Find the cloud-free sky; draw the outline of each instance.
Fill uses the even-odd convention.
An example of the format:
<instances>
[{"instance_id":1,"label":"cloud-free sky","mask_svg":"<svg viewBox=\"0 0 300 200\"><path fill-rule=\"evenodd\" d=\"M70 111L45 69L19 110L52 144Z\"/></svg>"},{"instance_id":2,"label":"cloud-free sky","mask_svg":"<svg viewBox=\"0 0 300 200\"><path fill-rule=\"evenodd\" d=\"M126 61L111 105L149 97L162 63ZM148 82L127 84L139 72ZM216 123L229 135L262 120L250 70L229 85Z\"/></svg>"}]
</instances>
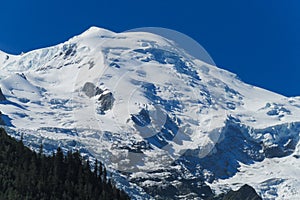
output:
<instances>
[{"instance_id":1,"label":"cloud-free sky","mask_svg":"<svg viewBox=\"0 0 300 200\"><path fill-rule=\"evenodd\" d=\"M226 69L235 73L244 81L288 96L300 96L300 5L300 1L296 0L283 1L279 0L211 0L207 1L201 0L153 0L149 1L137 0L59 0L31 0L25 1L15 0L1 2L0 10L0 50L13 54L17 54L39 48L54 45L64 41L75 35L79 34L91 26L97 26L109 29L116 32L120 32L130 29L142 27L162 27L172 29L183 33L193 38L205 48L219 67Z\"/></svg>"}]
</instances>

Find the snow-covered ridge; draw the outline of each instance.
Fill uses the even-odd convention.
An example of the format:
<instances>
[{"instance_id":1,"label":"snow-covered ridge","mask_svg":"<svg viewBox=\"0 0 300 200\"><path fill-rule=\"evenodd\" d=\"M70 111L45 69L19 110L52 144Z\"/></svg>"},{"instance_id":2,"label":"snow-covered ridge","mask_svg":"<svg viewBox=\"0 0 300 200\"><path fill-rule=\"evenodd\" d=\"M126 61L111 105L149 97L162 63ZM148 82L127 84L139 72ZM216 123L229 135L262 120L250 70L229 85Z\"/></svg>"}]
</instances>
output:
<instances>
[{"instance_id":1,"label":"snow-covered ridge","mask_svg":"<svg viewBox=\"0 0 300 200\"><path fill-rule=\"evenodd\" d=\"M58 146L68 149L79 149L83 155L103 160L115 172L116 180L135 198L145 195L144 198L150 198L146 193L156 196L151 188L158 184L163 188L171 188L177 198L193 198L212 195L209 191L201 189L209 182L216 191L223 189L226 184L238 181L254 186L264 198L282 197L285 185L291 182L296 192L300 182L288 176L290 169L299 169L300 97L288 98L272 92L243 83L235 74L200 61L177 48L172 41L151 33L137 32L116 33L96 27L92 27L83 33L55 46L36 50L17 56L10 55L0 52L0 88L7 100L0 102L0 111L10 133L16 137L23 135L26 144L37 149L42 142L46 152L50 152ZM279 166L284 165L277 174L281 181L269 181L268 165L273 165L274 158ZM186 190L186 185L194 180L198 182L194 190ZM268 185L275 192L268 194L264 180L273 185ZM298 198L300 194L295 192L289 197ZM165 195L162 188L157 195ZM256 170L251 167L258 167L265 170ZM252 175L247 171L256 171ZM254 180L254 175L260 179ZM215 160L219 161L212 166ZM127 172L123 174L116 171Z\"/></svg>"}]
</instances>

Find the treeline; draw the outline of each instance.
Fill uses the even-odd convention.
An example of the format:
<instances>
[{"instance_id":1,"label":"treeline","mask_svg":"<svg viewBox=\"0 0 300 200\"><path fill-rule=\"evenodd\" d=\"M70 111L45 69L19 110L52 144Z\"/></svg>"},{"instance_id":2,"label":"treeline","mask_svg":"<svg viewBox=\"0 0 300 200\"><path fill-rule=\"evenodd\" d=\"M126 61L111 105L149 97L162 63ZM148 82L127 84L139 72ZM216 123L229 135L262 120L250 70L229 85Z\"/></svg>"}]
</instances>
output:
<instances>
[{"instance_id":1,"label":"treeline","mask_svg":"<svg viewBox=\"0 0 300 200\"><path fill-rule=\"evenodd\" d=\"M7 135L5 131L1 127L0 132L0 199L11 200L19 199L30 200L100 200L130 199L126 193L116 188L107 177L106 169L100 161L96 163L91 171L90 161L84 161L78 152L69 152L65 156L60 148L51 156L45 156L41 152L37 153L24 146L22 141L18 141Z\"/></svg>"}]
</instances>

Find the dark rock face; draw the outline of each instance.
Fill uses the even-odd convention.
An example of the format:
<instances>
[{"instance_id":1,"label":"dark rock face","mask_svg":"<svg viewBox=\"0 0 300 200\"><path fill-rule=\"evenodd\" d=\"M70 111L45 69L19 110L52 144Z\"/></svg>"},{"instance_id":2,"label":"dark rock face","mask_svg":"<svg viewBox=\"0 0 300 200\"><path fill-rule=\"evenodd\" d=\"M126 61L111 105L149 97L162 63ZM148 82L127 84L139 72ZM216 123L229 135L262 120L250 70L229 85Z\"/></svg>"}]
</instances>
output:
<instances>
[{"instance_id":1,"label":"dark rock face","mask_svg":"<svg viewBox=\"0 0 300 200\"><path fill-rule=\"evenodd\" d=\"M2 92L1 87L0 89L0 101L5 101L6 99Z\"/></svg>"},{"instance_id":2,"label":"dark rock face","mask_svg":"<svg viewBox=\"0 0 300 200\"><path fill-rule=\"evenodd\" d=\"M252 187L246 184L240 188L240 189L236 191L232 191L232 190L227 193L227 194L219 196L220 197L215 198L215 200L262 200L262 199L256 192Z\"/></svg>"},{"instance_id":3,"label":"dark rock face","mask_svg":"<svg viewBox=\"0 0 300 200\"><path fill-rule=\"evenodd\" d=\"M98 108L97 108L100 113L103 113L108 110L112 108L115 100L112 93L107 90L102 90L101 88L97 87L92 83L90 82L86 82L83 87L82 90L85 94L87 96L90 98L99 95L98 100L99 105Z\"/></svg>"},{"instance_id":4,"label":"dark rock face","mask_svg":"<svg viewBox=\"0 0 300 200\"><path fill-rule=\"evenodd\" d=\"M86 82L84 86L83 87L82 91L90 98L99 94L102 94L103 92L103 90L102 90L94 85L94 84L90 82Z\"/></svg>"},{"instance_id":5,"label":"dark rock face","mask_svg":"<svg viewBox=\"0 0 300 200\"><path fill-rule=\"evenodd\" d=\"M114 149L126 149L130 152L137 153L143 153L144 150L148 150L152 149L150 145L147 141L131 141L133 142L129 145L125 145L118 143L120 144L113 144L111 148Z\"/></svg>"},{"instance_id":6,"label":"dark rock face","mask_svg":"<svg viewBox=\"0 0 300 200\"><path fill-rule=\"evenodd\" d=\"M98 99L99 104L100 102L100 106L99 108L101 112L107 111L108 110L112 108L113 106L113 104L115 100L112 93L110 92L106 92L108 93L103 94L102 93Z\"/></svg>"},{"instance_id":7,"label":"dark rock face","mask_svg":"<svg viewBox=\"0 0 300 200\"><path fill-rule=\"evenodd\" d=\"M2 118L2 112L0 110L0 125L3 125L4 127L5 123Z\"/></svg>"},{"instance_id":8,"label":"dark rock face","mask_svg":"<svg viewBox=\"0 0 300 200\"><path fill-rule=\"evenodd\" d=\"M180 175L180 169L170 169L163 170L156 170L149 173L150 177L133 177L130 181L139 185L149 194L155 199L160 200L169 200L190 199L209 199L209 198L213 199L213 192L209 186L205 182L199 178L191 178L185 177ZM142 183L149 180L152 184L149 185Z\"/></svg>"},{"instance_id":9,"label":"dark rock face","mask_svg":"<svg viewBox=\"0 0 300 200\"><path fill-rule=\"evenodd\" d=\"M62 54L64 55L64 59L67 59L75 55L77 51L76 48L77 50L77 45L75 44L65 44L63 47L63 52Z\"/></svg>"}]
</instances>

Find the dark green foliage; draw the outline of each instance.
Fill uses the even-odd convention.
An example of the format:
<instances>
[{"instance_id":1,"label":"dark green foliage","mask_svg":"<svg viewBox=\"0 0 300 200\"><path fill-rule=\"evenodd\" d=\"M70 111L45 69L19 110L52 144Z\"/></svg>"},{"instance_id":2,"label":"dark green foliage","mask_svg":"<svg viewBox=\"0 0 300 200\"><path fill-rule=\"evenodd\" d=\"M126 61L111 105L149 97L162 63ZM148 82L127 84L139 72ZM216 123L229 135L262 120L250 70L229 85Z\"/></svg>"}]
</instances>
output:
<instances>
[{"instance_id":1,"label":"dark green foliage","mask_svg":"<svg viewBox=\"0 0 300 200\"><path fill-rule=\"evenodd\" d=\"M69 151L65 157L60 147L52 156L46 156L42 154L42 145L39 153L35 153L23 145L22 141L17 141L6 134L4 129L0 129L0 200L13 200L17 199L32 200L86 200L100 200L130 199L123 191L116 188L106 176L106 170L102 163L97 161L92 172L89 161L84 161L78 152L73 153Z\"/></svg>"}]
</instances>

